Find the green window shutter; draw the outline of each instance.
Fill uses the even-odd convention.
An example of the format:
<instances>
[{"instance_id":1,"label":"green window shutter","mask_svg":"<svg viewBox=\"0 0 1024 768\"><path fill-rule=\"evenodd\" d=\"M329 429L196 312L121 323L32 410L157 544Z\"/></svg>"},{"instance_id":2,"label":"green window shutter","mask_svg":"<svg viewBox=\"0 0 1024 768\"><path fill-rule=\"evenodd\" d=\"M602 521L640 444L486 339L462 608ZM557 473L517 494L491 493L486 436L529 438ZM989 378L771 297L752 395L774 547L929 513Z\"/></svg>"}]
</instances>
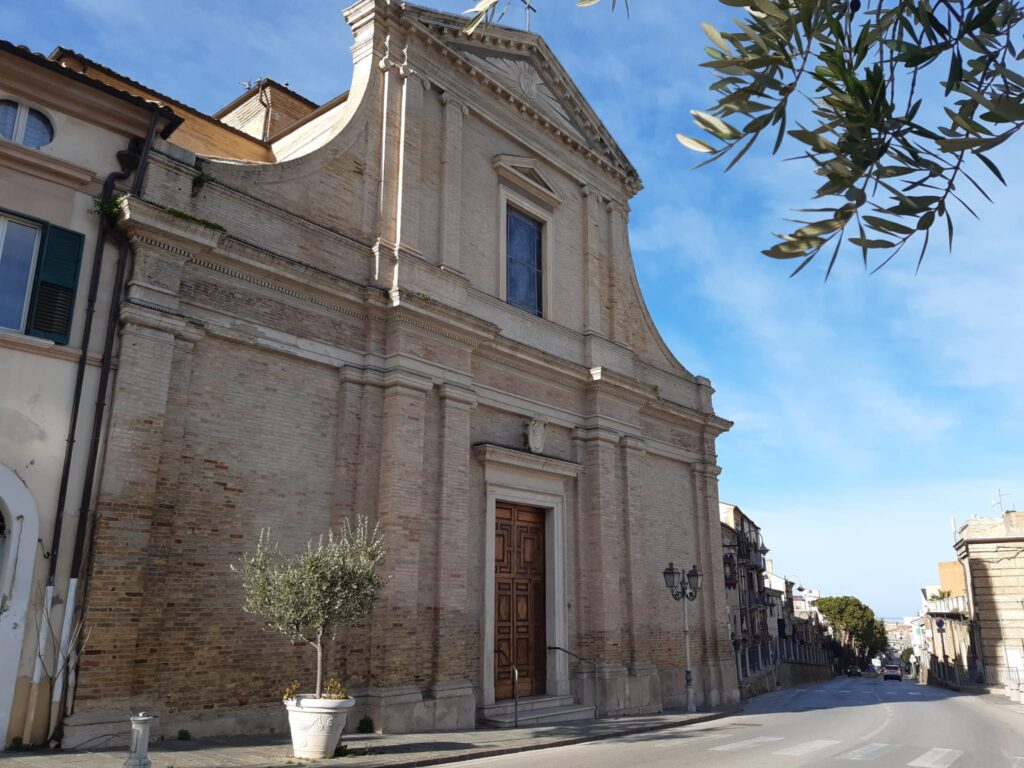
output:
<instances>
[{"instance_id":1,"label":"green window shutter","mask_svg":"<svg viewBox=\"0 0 1024 768\"><path fill-rule=\"evenodd\" d=\"M84 238L82 234L49 224L46 230L43 246L37 266L26 328L26 334L50 340L63 345L68 343L71 328L74 302L83 250Z\"/></svg>"}]
</instances>

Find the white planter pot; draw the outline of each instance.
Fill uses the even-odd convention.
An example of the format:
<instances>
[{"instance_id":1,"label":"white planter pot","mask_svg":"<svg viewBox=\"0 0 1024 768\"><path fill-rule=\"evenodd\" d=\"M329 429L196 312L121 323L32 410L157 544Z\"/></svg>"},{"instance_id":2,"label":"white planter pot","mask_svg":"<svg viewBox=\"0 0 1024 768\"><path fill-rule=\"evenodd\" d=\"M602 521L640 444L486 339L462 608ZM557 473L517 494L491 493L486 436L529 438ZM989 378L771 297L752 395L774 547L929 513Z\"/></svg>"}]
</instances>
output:
<instances>
[{"instance_id":1,"label":"white planter pot","mask_svg":"<svg viewBox=\"0 0 1024 768\"><path fill-rule=\"evenodd\" d=\"M316 759L332 757L337 746L346 721L349 709L354 706L355 698L339 699L318 699L311 695L300 695L284 702L289 715L289 722L295 758Z\"/></svg>"}]
</instances>

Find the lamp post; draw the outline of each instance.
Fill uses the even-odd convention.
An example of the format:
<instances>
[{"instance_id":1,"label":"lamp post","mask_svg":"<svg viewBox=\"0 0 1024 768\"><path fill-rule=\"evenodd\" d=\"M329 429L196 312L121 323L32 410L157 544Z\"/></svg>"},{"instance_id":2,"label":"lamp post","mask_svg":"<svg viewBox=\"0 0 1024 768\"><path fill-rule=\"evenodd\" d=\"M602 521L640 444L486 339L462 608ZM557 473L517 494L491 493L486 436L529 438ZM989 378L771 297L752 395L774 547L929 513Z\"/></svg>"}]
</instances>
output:
<instances>
[{"instance_id":1,"label":"lamp post","mask_svg":"<svg viewBox=\"0 0 1024 768\"><path fill-rule=\"evenodd\" d=\"M696 599L702 583L702 575L695 564L691 568L685 575L685 581L681 578L683 574L670 562L668 566L663 572L665 584L675 600L683 600L684 614L684 629L686 660L685 678L686 700L686 707L688 712L696 712L696 707L692 681L691 657L688 615L688 603Z\"/></svg>"}]
</instances>

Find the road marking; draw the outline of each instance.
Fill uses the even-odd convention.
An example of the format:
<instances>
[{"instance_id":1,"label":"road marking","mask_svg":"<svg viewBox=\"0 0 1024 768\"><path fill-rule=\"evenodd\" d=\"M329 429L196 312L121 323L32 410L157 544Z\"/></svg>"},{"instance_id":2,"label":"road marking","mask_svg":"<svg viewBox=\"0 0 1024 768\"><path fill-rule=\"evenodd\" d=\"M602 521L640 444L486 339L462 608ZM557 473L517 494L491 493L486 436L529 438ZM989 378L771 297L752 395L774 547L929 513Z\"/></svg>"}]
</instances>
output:
<instances>
[{"instance_id":1,"label":"road marking","mask_svg":"<svg viewBox=\"0 0 1024 768\"><path fill-rule=\"evenodd\" d=\"M848 689L842 689L837 692L841 693L848 693L852 692Z\"/></svg>"},{"instance_id":2,"label":"road marking","mask_svg":"<svg viewBox=\"0 0 1024 768\"><path fill-rule=\"evenodd\" d=\"M919 692L909 692L909 695L914 696L920 696L923 695Z\"/></svg>"},{"instance_id":3,"label":"road marking","mask_svg":"<svg viewBox=\"0 0 1024 768\"><path fill-rule=\"evenodd\" d=\"M934 748L906 765L916 768L947 768L964 753L963 751L951 749Z\"/></svg>"},{"instance_id":4,"label":"road marking","mask_svg":"<svg viewBox=\"0 0 1024 768\"><path fill-rule=\"evenodd\" d=\"M813 740L798 745L774 752L775 755L790 756L801 756L825 749L841 742L834 740Z\"/></svg>"},{"instance_id":5,"label":"road marking","mask_svg":"<svg viewBox=\"0 0 1024 768\"><path fill-rule=\"evenodd\" d=\"M857 761L864 761L873 759L877 753L889 746L887 743L870 743L839 756L839 759Z\"/></svg>"},{"instance_id":6,"label":"road marking","mask_svg":"<svg viewBox=\"0 0 1024 768\"><path fill-rule=\"evenodd\" d=\"M750 749L773 742L783 740L783 737L758 737L711 748L711 751L738 751Z\"/></svg>"},{"instance_id":7,"label":"road marking","mask_svg":"<svg viewBox=\"0 0 1024 768\"><path fill-rule=\"evenodd\" d=\"M695 742L728 738L732 734L712 733L695 736L680 736L666 737L647 743L646 746L650 746L654 748L672 748L692 745ZM632 743L638 743L641 739L637 739Z\"/></svg>"}]
</instances>

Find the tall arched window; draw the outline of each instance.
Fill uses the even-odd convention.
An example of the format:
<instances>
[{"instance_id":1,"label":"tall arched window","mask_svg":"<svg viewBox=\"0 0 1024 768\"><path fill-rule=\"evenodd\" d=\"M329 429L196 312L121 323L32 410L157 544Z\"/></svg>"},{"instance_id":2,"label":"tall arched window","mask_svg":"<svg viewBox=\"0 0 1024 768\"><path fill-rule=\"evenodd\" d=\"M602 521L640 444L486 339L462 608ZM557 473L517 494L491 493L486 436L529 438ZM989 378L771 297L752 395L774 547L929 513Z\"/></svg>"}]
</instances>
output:
<instances>
[{"instance_id":1,"label":"tall arched window","mask_svg":"<svg viewBox=\"0 0 1024 768\"><path fill-rule=\"evenodd\" d=\"M40 111L9 99L0 99L0 137L31 148L41 148L54 140L54 129L50 120Z\"/></svg>"}]
</instances>

